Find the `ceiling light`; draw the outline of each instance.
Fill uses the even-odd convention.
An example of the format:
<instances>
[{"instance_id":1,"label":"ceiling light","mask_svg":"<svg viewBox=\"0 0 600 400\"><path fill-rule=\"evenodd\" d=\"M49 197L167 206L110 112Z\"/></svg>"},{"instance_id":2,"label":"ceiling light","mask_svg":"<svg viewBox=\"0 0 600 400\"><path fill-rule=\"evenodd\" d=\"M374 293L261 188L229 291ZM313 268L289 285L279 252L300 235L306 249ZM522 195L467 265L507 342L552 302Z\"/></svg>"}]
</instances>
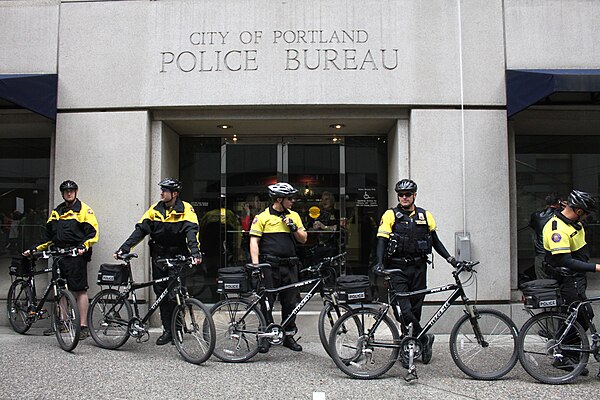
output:
<instances>
[{"instance_id":1,"label":"ceiling light","mask_svg":"<svg viewBox=\"0 0 600 400\"><path fill-rule=\"evenodd\" d=\"M345 127L345 125L343 124L333 124L329 125L330 128L337 129L341 129Z\"/></svg>"},{"instance_id":2,"label":"ceiling light","mask_svg":"<svg viewBox=\"0 0 600 400\"><path fill-rule=\"evenodd\" d=\"M234 127L230 125L222 124L224 125L217 125L218 128L223 129L230 129Z\"/></svg>"}]
</instances>

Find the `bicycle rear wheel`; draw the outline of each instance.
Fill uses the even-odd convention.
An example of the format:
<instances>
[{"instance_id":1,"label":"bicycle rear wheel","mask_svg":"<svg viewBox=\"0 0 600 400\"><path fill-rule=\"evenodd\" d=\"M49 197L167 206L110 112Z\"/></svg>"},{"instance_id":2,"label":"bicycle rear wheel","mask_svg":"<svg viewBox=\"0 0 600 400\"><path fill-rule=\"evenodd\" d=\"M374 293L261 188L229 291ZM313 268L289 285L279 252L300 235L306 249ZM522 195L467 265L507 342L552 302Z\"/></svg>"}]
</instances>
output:
<instances>
[{"instance_id":1,"label":"bicycle rear wheel","mask_svg":"<svg viewBox=\"0 0 600 400\"><path fill-rule=\"evenodd\" d=\"M372 379L381 376L391 368L398 358L400 343L400 335L394 323L387 315L381 316L378 310L361 308L346 313L339 318L332 329L329 340L330 346L330 355L338 368L351 377L361 379Z\"/></svg>"},{"instance_id":2,"label":"bicycle rear wheel","mask_svg":"<svg viewBox=\"0 0 600 400\"><path fill-rule=\"evenodd\" d=\"M75 297L69 290L64 289L59 292L55 299L54 312L54 327L57 340L62 349L69 352L73 350L77 345L79 341L80 331L80 316Z\"/></svg>"},{"instance_id":3,"label":"bicycle rear wheel","mask_svg":"<svg viewBox=\"0 0 600 400\"><path fill-rule=\"evenodd\" d=\"M519 334L518 343L518 353L520 363L529 375L541 382L549 384L562 384L569 383L581 374L587 363L589 356L588 352L583 354L580 350L589 349L589 343L586 333L579 323L575 322L561 343L558 342L567 327L567 315L551 312L545 312L536 315L525 322Z\"/></svg>"},{"instance_id":4,"label":"bicycle rear wheel","mask_svg":"<svg viewBox=\"0 0 600 400\"><path fill-rule=\"evenodd\" d=\"M475 309L475 319L471 320L470 315L465 314L455 323L450 336L450 353L455 363L461 371L475 379L484 380L493 380L498 379L505 375L513 368L517 361L517 341L518 331L513 321L506 315L496 310L490 309Z\"/></svg>"},{"instance_id":5,"label":"bicycle rear wheel","mask_svg":"<svg viewBox=\"0 0 600 400\"><path fill-rule=\"evenodd\" d=\"M92 300L89 308L87 317L90 334L96 344L100 347L107 349L117 349L126 343L129 338L129 322L133 317L132 307L128 300L118 291L113 289L105 289L97 294Z\"/></svg>"},{"instance_id":6,"label":"bicycle rear wheel","mask_svg":"<svg viewBox=\"0 0 600 400\"><path fill-rule=\"evenodd\" d=\"M331 356L329 346L329 337L333 326L338 319L345 313L352 310L352 308L345 304L341 304L335 305L328 301L324 306L320 313L318 321L318 331L320 340L328 355Z\"/></svg>"},{"instance_id":7,"label":"bicycle rear wheel","mask_svg":"<svg viewBox=\"0 0 600 400\"><path fill-rule=\"evenodd\" d=\"M187 361L194 364L199 364L204 362L212 355L215 345L215 326L208 308L197 299L187 298L182 306L177 307L173 315L171 328L174 336L173 338L177 349L182 357Z\"/></svg>"},{"instance_id":8,"label":"bicycle rear wheel","mask_svg":"<svg viewBox=\"0 0 600 400\"><path fill-rule=\"evenodd\" d=\"M216 332L216 343L214 354L218 359L227 362L243 362L255 356L259 351L257 334L263 330L266 326L266 321L262 313L255 306L250 309L251 303L244 299L226 299L214 305L211 312L215 324Z\"/></svg>"},{"instance_id":9,"label":"bicycle rear wheel","mask_svg":"<svg viewBox=\"0 0 600 400\"><path fill-rule=\"evenodd\" d=\"M7 307L8 319L13 330L18 333L23 334L27 332L30 328L32 323L28 319L29 300L32 295L32 289L28 281L21 279L17 279L12 284L9 289L7 301Z\"/></svg>"}]
</instances>

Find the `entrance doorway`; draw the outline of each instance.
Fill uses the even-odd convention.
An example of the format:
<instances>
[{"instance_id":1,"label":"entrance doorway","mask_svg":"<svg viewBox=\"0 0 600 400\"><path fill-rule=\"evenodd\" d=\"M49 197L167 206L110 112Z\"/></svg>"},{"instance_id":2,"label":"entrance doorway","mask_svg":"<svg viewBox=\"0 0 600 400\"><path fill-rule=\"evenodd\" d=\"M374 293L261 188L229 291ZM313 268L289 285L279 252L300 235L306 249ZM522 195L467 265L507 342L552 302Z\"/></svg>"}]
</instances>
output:
<instances>
[{"instance_id":1,"label":"entrance doorway","mask_svg":"<svg viewBox=\"0 0 600 400\"><path fill-rule=\"evenodd\" d=\"M290 137L214 138L182 137L180 141L180 177L184 186L183 198L192 203L198 215L200 228L200 241L205 260L203 268L187 280L191 293L208 303L216 299L216 276L219 268L249 262L249 229L254 216L270 205L266 186L279 181L289 182L300 191L293 208L301 216L308 235L307 244L298 245L298 255L305 266L317 263L321 258L347 251L346 273L366 274L373 257L379 217L387 207L387 151L385 139L374 136L348 137L339 138L323 137Z\"/></svg>"}]
</instances>

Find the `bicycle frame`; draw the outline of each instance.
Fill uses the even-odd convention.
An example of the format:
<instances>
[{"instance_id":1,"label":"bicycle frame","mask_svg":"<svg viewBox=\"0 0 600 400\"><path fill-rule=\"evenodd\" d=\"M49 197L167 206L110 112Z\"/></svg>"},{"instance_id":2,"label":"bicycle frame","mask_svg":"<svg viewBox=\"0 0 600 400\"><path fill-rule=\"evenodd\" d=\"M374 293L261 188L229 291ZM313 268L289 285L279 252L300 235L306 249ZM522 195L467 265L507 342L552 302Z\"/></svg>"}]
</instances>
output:
<instances>
[{"instance_id":1,"label":"bicycle frame","mask_svg":"<svg viewBox=\"0 0 600 400\"><path fill-rule=\"evenodd\" d=\"M40 313L49 296L51 289L54 289L54 295L57 296L62 283L66 284L63 278L60 277L60 266L57 264L61 257L55 256L53 259L52 265L40 271L34 271L27 279L32 288L31 294L32 298L29 299L30 303L37 305L35 309L36 316ZM52 276L39 303L37 303L37 291L34 276L52 272Z\"/></svg>"},{"instance_id":2,"label":"bicycle frame","mask_svg":"<svg viewBox=\"0 0 600 400\"><path fill-rule=\"evenodd\" d=\"M567 316L567 326L564 331L558 339L556 344L561 350L570 351L575 351L581 353L587 353L594 354L597 349L595 345L598 343L594 339L587 350L580 347L574 347L564 346L563 343L577 319L581 308L588 304L596 302L600 302L600 296L596 297L589 298L577 304ZM598 333L591 317L588 320L590 333L593 339Z\"/></svg>"}]
</instances>

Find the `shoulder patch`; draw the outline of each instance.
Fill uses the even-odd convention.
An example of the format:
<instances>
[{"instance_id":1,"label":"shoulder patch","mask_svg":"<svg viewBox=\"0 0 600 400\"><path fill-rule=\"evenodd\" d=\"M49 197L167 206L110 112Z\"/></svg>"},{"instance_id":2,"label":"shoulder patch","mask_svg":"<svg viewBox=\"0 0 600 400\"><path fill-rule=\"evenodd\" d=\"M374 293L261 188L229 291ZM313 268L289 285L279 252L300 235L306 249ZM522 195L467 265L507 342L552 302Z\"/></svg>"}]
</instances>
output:
<instances>
[{"instance_id":1,"label":"shoulder patch","mask_svg":"<svg viewBox=\"0 0 600 400\"><path fill-rule=\"evenodd\" d=\"M89 214L93 214L94 213L92 209L90 208L88 208L87 213Z\"/></svg>"},{"instance_id":2,"label":"shoulder patch","mask_svg":"<svg viewBox=\"0 0 600 400\"><path fill-rule=\"evenodd\" d=\"M194 206L190 206L190 211L193 213L195 213L195 211L193 207Z\"/></svg>"},{"instance_id":3,"label":"shoulder patch","mask_svg":"<svg viewBox=\"0 0 600 400\"><path fill-rule=\"evenodd\" d=\"M252 222L252 224L256 224L258 222L258 218L255 216Z\"/></svg>"},{"instance_id":4,"label":"shoulder patch","mask_svg":"<svg viewBox=\"0 0 600 400\"><path fill-rule=\"evenodd\" d=\"M560 234L558 233L554 233L551 237L552 241L556 243L560 242L562 238Z\"/></svg>"}]
</instances>

